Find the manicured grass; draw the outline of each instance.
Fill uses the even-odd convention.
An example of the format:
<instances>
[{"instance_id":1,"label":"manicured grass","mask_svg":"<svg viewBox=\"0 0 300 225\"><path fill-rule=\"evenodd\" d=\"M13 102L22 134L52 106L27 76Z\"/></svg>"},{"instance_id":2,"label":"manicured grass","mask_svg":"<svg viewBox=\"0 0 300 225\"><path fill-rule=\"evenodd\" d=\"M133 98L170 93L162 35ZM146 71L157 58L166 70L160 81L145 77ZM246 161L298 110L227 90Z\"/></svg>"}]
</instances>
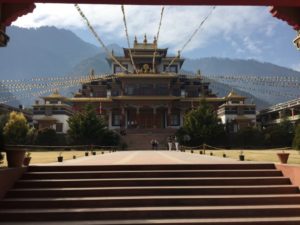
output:
<instances>
[{"instance_id":1,"label":"manicured grass","mask_svg":"<svg viewBox=\"0 0 300 225\"><path fill-rule=\"evenodd\" d=\"M73 159L74 154L76 157L77 158L81 157L85 157L85 151L78 151L72 150L70 151L36 151L30 152L32 158L30 164L39 164L46 163L57 162L57 158L61 152L61 154L65 160ZM96 150L97 154L97 155L102 153L100 152L107 152L109 151L100 150ZM6 159L4 159L4 164L1 164L0 166L7 166L6 161ZM90 157L92 155L90 151L89 154Z\"/></svg>"},{"instance_id":2,"label":"manicured grass","mask_svg":"<svg viewBox=\"0 0 300 225\"><path fill-rule=\"evenodd\" d=\"M245 156L245 161L250 161L273 162L279 162L276 153L283 151L281 150L272 149L268 150L206 150L206 155L208 155L212 152L214 156L223 157L224 152L228 158L239 159L240 152L242 151ZM39 164L46 163L57 162L57 158L61 151L35 151L30 153L32 157L31 164ZM286 150L284 151L290 153L288 164L300 164L300 151L292 150ZM65 160L72 159L74 155L78 158L81 157L85 157L85 151L76 151L72 150L70 151L63 151L62 154ZM200 150L193 150L194 154L200 154ZM100 150L96 152L100 155L102 151L106 153L107 151ZM0 166L6 166L6 160L4 160L4 164L1 164ZM190 150L186 150L187 153L191 152ZM88 153L91 155L91 152Z\"/></svg>"},{"instance_id":3,"label":"manicured grass","mask_svg":"<svg viewBox=\"0 0 300 225\"><path fill-rule=\"evenodd\" d=\"M239 159L240 152L242 151L245 156L245 161L252 161L273 162L279 162L279 160L276 154L282 152L282 150L278 150L274 149L267 150L263 149L264 150L206 150L206 155L210 155L211 151L212 152L214 156L221 157L223 157L223 153L225 153L227 158ZM290 153L288 164L300 164L300 151L292 150L283 150L285 151L283 152ZM194 150L194 154L199 154L200 150ZM190 150L185 151L190 153Z\"/></svg>"}]
</instances>

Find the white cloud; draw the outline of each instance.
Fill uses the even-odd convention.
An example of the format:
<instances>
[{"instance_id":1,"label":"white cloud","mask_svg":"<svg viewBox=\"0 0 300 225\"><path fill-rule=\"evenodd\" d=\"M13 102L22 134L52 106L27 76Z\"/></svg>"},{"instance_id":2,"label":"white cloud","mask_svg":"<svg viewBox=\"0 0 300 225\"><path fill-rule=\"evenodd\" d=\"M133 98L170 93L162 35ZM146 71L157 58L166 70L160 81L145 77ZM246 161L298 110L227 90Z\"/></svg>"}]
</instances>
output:
<instances>
[{"instance_id":1,"label":"white cloud","mask_svg":"<svg viewBox=\"0 0 300 225\"><path fill-rule=\"evenodd\" d=\"M246 50L256 54L260 53L259 43L252 41L249 37L255 30L260 30L266 35L272 35L273 23L266 22L271 16L266 7L229 7L221 6L216 9L203 27L197 35L185 49L186 52L196 48L200 48L213 41L217 41L220 36L235 36L240 39L243 46L239 46L238 52L242 52ZM169 47L174 51L180 49L202 20L210 11L212 7L202 6L166 6L159 42L162 46ZM14 25L22 27L27 27L54 26L73 30L85 28L85 25L79 15L75 8L72 4L38 4L33 13L22 17L17 20ZM121 9L119 5L81 5L82 9L91 22L95 27L100 36L112 36L115 41L125 37ZM132 40L135 34L141 39L146 32L150 40L157 32L161 7L155 6L125 6L129 32Z\"/></svg>"}]
</instances>

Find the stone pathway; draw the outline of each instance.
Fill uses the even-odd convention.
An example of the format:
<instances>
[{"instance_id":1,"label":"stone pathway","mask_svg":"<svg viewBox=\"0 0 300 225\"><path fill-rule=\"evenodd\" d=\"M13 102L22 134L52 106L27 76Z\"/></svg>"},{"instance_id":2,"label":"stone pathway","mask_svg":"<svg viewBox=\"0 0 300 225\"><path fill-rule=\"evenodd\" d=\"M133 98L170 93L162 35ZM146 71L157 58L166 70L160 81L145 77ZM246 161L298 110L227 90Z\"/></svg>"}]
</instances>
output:
<instances>
[{"instance_id":1,"label":"stone pathway","mask_svg":"<svg viewBox=\"0 0 300 225\"><path fill-rule=\"evenodd\" d=\"M46 165L105 165L128 164L211 164L215 163L219 164L236 163L241 163L240 161L233 159L216 157L214 156L202 155L194 153L195 154L185 152L171 151L124 151L122 152L118 152L102 154L99 154L95 156L91 155L92 156L78 158L74 160L67 160L62 163L50 163Z\"/></svg>"}]
</instances>

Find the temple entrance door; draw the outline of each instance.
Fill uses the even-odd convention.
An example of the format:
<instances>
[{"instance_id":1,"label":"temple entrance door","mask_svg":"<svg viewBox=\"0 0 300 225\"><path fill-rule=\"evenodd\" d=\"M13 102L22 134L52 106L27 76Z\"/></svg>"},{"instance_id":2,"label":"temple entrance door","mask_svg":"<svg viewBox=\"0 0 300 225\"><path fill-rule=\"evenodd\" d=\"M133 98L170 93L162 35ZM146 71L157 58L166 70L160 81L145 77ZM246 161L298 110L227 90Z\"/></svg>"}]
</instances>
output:
<instances>
[{"instance_id":1,"label":"temple entrance door","mask_svg":"<svg viewBox=\"0 0 300 225\"><path fill-rule=\"evenodd\" d=\"M165 128L165 110L163 109L157 109L156 115L154 116L155 120L155 127L158 128Z\"/></svg>"},{"instance_id":2,"label":"temple entrance door","mask_svg":"<svg viewBox=\"0 0 300 225\"><path fill-rule=\"evenodd\" d=\"M136 109L130 108L131 109L127 109L127 128L137 128L138 124L137 118L137 114Z\"/></svg>"},{"instance_id":3,"label":"temple entrance door","mask_svg":"<svg viewBox=\"0 0 300 225\"><path fill-rule=\"evenodd\" d=\"M153 113L152 109L142 109L140 110L139 119L139 127L142 128L154 128L154 122Z\"/></svg>"}]
</instances>

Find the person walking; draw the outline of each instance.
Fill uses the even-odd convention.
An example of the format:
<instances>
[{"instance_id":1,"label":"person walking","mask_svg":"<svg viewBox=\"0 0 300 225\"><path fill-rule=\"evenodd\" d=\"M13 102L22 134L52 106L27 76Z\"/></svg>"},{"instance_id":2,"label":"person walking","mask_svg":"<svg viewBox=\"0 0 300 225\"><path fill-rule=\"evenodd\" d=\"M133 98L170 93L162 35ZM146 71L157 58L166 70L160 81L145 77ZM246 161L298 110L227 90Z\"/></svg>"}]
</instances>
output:
<instances>
[{"instance_id":1,"label":"person walking","mask_svg":"<svg viewBox=\"0 0 300 225\"><path fill-rule=\"evenodd\" d=\"M168 144L168 148L170 152L172 149L172 139L170 135L167 140Z\"/></svg>"},{"instance_id":2,"label":"person walking","mask_svg":"<svg viewBox=\"0 0 300 225\"><path fill-rule=\"evenodd\" d=\"M177 151L179 150L179 142L177 137L175 135L174 139L176 152Z\"/></svg>"},{"instance_id":3,"label":"person walking","mask_svg":"<svg viewBox=\"0 0 300 225\"><path fill-rule=\"evenodd\" d=\"M150 141L152 148L153 151L155 147L155 141L153 139Z\"/></svg>"}]
</instances>

